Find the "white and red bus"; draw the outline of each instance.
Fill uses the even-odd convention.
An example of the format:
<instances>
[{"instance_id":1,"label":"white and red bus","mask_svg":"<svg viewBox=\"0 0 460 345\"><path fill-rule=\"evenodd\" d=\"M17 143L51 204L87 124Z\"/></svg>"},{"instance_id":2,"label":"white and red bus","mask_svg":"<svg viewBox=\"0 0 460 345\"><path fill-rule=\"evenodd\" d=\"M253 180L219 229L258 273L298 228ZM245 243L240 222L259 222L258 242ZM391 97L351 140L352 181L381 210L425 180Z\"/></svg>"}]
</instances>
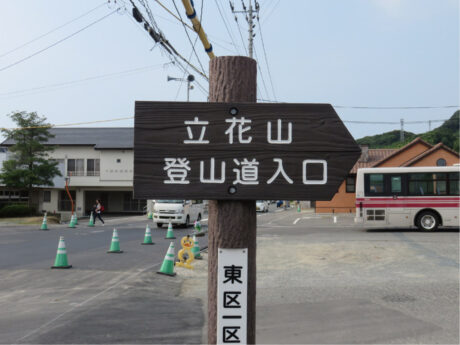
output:
<instances>
[{"instance_id":1,"label":"white and red bus","mask_svg":"<svg viewBox=\"0 0 460 345\"><path fill-rule=\"evenodd\" d=\"M364 168L358 170L356 184L356 216L355 221L367 225L386 227L417 227L421 230L428 231L436 230L438 226L453 227L459 227L459 207L460 203L459 190L459 178L460 166L451 166L449 167L417 167L405 168L401 167L389 168Z\"/></svg>"}]
</instances>

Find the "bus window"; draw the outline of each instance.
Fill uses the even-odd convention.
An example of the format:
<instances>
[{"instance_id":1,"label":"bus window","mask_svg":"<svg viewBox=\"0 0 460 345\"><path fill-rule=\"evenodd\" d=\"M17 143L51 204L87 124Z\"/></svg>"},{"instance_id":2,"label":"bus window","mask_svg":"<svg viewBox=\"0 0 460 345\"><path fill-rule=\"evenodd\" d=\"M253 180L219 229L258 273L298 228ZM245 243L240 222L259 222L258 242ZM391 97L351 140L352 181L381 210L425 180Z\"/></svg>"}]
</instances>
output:
<instances>
[{"instance_id":1,"label":"bus window","mask_svg":"<svg viewBox=\"0 0 460 345\"><path fill-rule=\"evenodd\" d=\"M391 179L391 192L392 194L401 193L402 191L402 185L401 176L392 176Z\"/></svg>"},{"instance_id":2,"label":"bus window","mask_svg":"<svg viewBox=\"0 0 460 345\"><path fill-rule=\"evenodd\" d=\"M369 190L370 194L380 194L384 193L384 175L382 174L370 174L369 177Z\"/></svg>"},{"instance_id":3,"label":"bus window","mask_svg":"<svg viewBox=\"0 0 460 345\"><path fill-rule=\"evenodd\" d=\"M459 174L458 172L453 172L455 173L449 173L449 195L459 195L460 193Z\"/></svg>"}]
</instances>

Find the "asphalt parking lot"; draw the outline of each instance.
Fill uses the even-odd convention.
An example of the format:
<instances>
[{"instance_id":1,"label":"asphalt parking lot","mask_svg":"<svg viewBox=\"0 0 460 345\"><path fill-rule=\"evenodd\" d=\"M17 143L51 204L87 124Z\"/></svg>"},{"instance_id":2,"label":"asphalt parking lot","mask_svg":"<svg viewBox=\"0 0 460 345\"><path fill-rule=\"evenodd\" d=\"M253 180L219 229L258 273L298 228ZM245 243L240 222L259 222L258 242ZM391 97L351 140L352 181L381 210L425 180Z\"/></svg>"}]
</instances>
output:
<instances>
[{"instance_id":1,"label":"asphalt parking lot","mask_svg":"<svg viewBox=\"0 0 460 345\"><path fill-rule=\"evenodd\" d=\"M349 215L339 215L335 224L331 215L315 215L310 211L282 210L271 207L270 212L258 214L257 273L257 343L355 344L370 343L440 343L459 344L459 265L459 229L440 230L432 233L423 233L413 230L365 229L355 224ZM112 219L105 227L88 228L82 225L76 229L58 227L44 233L30 227L0 227L0 344L31 343L47 344L70 343L203 343L206 339L207 259L196 262L194 271L176 268L177 276L172 278L155 274L165 255L169 242L163 238L166 230L152 227L154 246L141 246L146 222L145 218L130 218L123 220ZM69 270L51 270L60 234L65 236L70 264L75 267ZM118 228L123 254L107 255L113 226ZM179 238L191 229L175 229L177 247ZM200 246L206 246L207 237L201 237Z\"/></svg>"}]
</instances>

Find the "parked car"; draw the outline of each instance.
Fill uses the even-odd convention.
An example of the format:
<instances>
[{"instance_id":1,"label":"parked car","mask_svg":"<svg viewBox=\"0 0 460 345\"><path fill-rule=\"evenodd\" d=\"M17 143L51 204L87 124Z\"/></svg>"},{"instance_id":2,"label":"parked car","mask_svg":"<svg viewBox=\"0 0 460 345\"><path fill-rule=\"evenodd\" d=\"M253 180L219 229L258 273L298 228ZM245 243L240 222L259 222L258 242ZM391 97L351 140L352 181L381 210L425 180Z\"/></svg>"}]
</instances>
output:
<instances>
[{"instance_id":1,"label":"parked car","mask_svg":"<svg viewBox=\"0 0 460 345\"><path fill-rule=\"evenodd\" d=\"M268 203L267 201L259 200L257 201L256 202L256 211L261 212L268 212L268 207L269 209Z\"/></svg>"},{"instance_id":2,"label":"parked car","mask_svg":"<svg viewBox=\"0 0 460 345\"><path fill-rule=\"evenodd\" d=\"M193 223L196 220L201 220L201 218L204 213L204 206L202 200L156 200L153 209L153 220L160 229L165 224L171 223L174 225L181 225L186 227Z\"/></svg>"}]
</instances>

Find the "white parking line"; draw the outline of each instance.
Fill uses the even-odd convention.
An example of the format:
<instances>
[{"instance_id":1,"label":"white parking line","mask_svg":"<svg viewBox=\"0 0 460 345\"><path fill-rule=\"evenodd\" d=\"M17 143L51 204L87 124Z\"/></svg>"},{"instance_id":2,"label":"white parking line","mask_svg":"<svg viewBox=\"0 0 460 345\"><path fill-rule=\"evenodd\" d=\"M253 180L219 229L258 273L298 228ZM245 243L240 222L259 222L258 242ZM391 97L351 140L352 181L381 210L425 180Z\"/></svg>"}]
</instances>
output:
<instances>
[{"instance_id":1,"label":"white parking line","mask_svg":"<svg viewBox=\"0 0 460 345\"><path fill-rule=\"evenodd\" d=\"M300 219L301 218L297 218L293 223L295 225Z\"/></svg>"},{"instance_id":2,"label":"white parking line","mask_svg":"<svg viewBox=\"0 0 460 345\"><path fill-rule=\"evenodd\" d=\"M94 230L96 231L91 231L91 233L97 233L104 232L104 230Z\"/></svg>"},{"instance_id":3,"label":"white parking line","mask_svg":"<svg viewBox=\"0 0 460 345\"><path fill-rule=\"evenodd\" d=\"M282 209L278 209L280 210L275 210L275 212L282 212L284 210Z\"/></svg>"}]
</instances>

